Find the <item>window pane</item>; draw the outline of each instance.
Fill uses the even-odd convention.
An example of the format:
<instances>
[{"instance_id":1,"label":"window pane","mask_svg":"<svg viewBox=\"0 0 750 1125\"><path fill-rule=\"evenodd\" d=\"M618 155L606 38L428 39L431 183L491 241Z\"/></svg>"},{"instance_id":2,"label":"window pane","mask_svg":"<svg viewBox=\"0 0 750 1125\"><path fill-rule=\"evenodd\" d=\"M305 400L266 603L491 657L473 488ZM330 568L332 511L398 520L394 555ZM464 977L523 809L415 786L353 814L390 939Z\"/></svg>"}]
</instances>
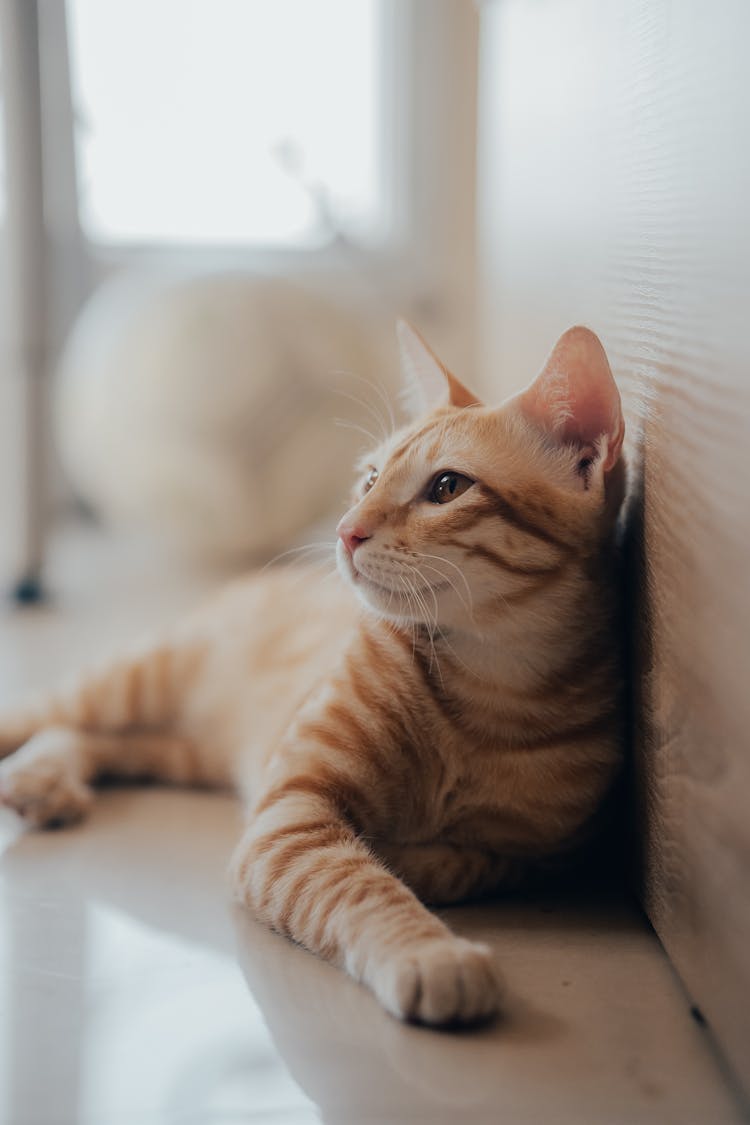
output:
<instances>
[{"instance_id":1,"label":"window pane","mask_svg":"<svg viewBox=\"0 0 750 1125\"><path fill-rule=\"evenodd\" d=\"M183 242L317 245L333 237L325 212L358 236L372 236L385 219L380 151L381 104L381 0L68 0L72 77L78 124L76 142L82 227L91 240L104 243Z\"/></svg>"}]
</instances>

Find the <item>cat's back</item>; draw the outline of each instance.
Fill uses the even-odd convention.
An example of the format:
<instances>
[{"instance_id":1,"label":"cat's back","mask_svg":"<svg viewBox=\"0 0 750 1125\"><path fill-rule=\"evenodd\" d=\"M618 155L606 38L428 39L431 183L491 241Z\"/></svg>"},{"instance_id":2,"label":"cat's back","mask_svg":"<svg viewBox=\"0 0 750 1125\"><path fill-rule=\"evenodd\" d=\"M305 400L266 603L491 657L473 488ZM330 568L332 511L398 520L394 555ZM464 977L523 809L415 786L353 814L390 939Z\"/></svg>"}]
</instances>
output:
<instances>
[{"instance_id":1,"label":"cat's back","mask_svg":"<svg viewBox=\"0 0 750 1125\"><path fill-rule=\"evenodd\" d=\"M194 684L186 703L183 719L191 734L233 755L239 742L251 749L272 746L305 696L337 664L356 630L359 614L353 593L330 568L297 565L268 569L233 582L198 611L185 625L187 639L198 646L201 655Z\"/></svg>"},{"instance_id":2,"label":"cat's back","mask_svg":"<svg viewBox=\"0 0 750 1125\"><path fill-rule=\"evenodd\" d=\"M356 626L358 615L356 600L337 574L317 566L294 566L260 571L233 582L199 610L188 623L188 632L201 638L205 651L205 674L221 675L229 688L243 686L247 694L249 675L253 683L278 681L284 684L288 695L296 677L306 682L319 675L338 658Z\"/></svg>"}]
</instances>

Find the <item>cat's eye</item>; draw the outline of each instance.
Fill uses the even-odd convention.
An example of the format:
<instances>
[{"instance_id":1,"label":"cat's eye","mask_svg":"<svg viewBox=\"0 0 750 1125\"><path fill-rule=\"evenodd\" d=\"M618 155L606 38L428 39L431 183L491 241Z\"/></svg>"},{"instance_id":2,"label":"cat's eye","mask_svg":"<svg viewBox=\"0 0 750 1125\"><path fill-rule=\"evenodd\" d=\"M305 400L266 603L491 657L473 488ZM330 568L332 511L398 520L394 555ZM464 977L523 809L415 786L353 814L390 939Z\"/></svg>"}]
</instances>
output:
<instances>
[{"instance_id":1,"label":"cat's eye","mask_svg":"<svg viewBox=\"0 0 750 1125\"><path fill-rule=\"evenodd\" d=\"M364 481L364 485L363 486L364 492L368 492L376 482L379 476L378 470L374 467L370 467Z\"/></svg>"},{"instance_id":2,"label":"cat's eye","mask_svg":"<svg viewBox=\"0 0 750 1125\"><path fill-rule=\"evenodd\" d=\"M434 480L430 488L429 497L431 502L439 504L449 503L467 491L475 482L470 478L461 473L448 471L439 474Z\"/></svg>"}]
</instances>

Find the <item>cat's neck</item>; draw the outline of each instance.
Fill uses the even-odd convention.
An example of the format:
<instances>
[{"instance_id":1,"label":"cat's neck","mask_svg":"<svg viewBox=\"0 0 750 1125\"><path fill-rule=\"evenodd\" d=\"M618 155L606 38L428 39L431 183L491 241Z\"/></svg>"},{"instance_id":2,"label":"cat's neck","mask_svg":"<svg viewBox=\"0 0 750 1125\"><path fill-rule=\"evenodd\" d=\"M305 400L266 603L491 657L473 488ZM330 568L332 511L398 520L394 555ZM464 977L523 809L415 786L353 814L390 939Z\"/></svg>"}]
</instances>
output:
<instances>
[{"instance_id":1,"label":"cat's neck","mask_svg":"<svg viewBox=\"0 0 750 1125\"><path fill-rule=\"evenodd\" d=\"M611 633L615 615L614 608L607 610L608 595L600 588L595 592L577 582L567 592L557 590L553 601L540 598L533 612L516 615L510 612L475 629L444 628L430 631L425 625L416 629L415 642L437 681L447 673L458 675L468 688L473 682L477 689L489 696L524 693L530 685L566 674L566 670L580 663L585 667L587 656L600 648L603 635L611 645ZM595 603L600 611L593 615L586 609Z\"/></svg>"}]
</instances>

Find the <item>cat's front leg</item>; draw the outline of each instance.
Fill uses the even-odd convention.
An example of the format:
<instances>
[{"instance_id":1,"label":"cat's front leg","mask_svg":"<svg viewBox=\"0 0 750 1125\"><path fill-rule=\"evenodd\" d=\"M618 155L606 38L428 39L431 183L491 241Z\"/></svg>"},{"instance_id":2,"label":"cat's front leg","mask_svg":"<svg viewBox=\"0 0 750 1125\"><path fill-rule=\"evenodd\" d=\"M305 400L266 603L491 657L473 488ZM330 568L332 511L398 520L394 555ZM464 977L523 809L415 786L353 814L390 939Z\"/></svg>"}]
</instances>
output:
<instances>
[{"instance_id":1,"label":"cat's front leg","mask_svg":"<svg viewBox=\"0 0 750 1125\"><path fill-rule=\"evenodd\" d=\"M504 857L483 848L442 843L394 844L378 842L376 850L388 868L406 883L422 901L436 905L448 905L474 898L483 897L518 886L525 872L525 864L520 860Z\"/></svg>"},{"instance_id":2,"label":"cat's front leg","mask_svg":"<svg viewBox=\"0 0 750 1125\"><path fill-rule=\"evenodd\" d=\"M234 856L231 871L236 896L269 925L343 968L370 987L388 1010L398 1017L436 1025L468 1023L487 1018L498 1009L500 989L489 948L457 937L417 899L415 895L376 858L345 818L334 788L309 774L287 777L262 801Z\"/></svg>"}]
</instances>

